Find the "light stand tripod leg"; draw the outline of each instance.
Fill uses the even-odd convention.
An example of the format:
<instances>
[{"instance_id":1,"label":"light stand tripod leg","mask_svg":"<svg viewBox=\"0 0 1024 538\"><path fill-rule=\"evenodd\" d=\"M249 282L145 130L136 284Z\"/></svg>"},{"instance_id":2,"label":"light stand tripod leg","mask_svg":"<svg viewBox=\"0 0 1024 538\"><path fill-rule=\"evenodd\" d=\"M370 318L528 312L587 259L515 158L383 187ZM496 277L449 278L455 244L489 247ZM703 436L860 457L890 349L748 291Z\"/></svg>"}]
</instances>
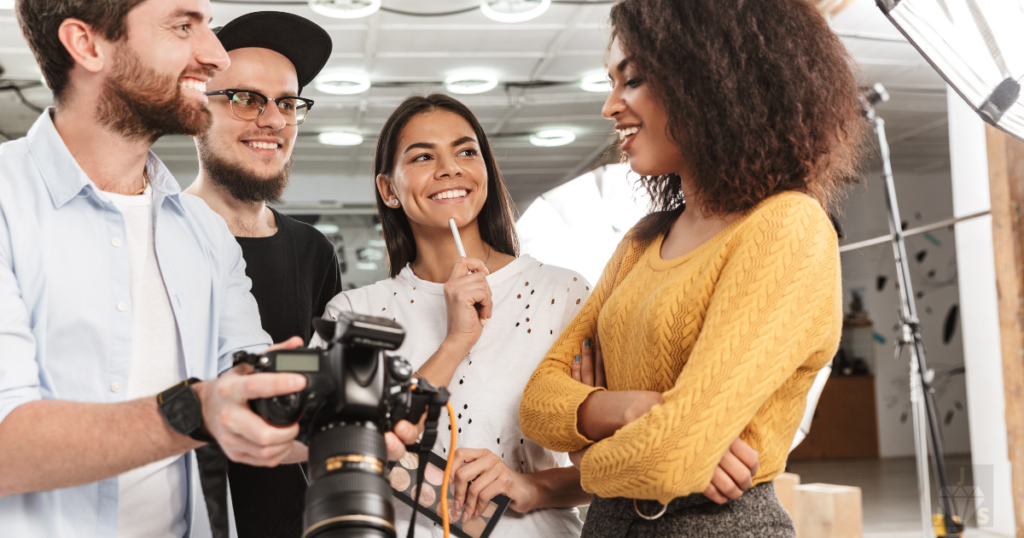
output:
<instances>
[{"instance_id":1,"label":"light stand tripod leg","mask_svg":"<svg viewBox=\"0 0 1024 538\"><path fill-rule=\"evenodd\" d=\"M874 124L882 159L886 201L899 287L902 331L902 345L910 346L911 376L910 380L915 436L915 452L917 458L923 529L925 538L935 537L931 519L930 487L928 473L928 458L929 440L938 484L946 531L945 536L956 536L962 525L953 519L954 515L948 494L949 486L945 467L944 454L933 395L926 377L928 372L913 295L912 284L897 201L883 119L874 115L873 109L868 109L868 118Z\"/></svg>"},{"instance_id":2,"label":"light stand tripod leg","mask_svg":"<svg viewBox=\"0 0 1024 538\"><path fill-rule=\"evenodd\" d=\"M910 363L910 391L915 447L915 452L923 536L927 538L934 538L935 534L932 519L932 509L930 495L930 485L928 451L927 410L917 361L912 359Z\"/></svg>"}]
</instances>

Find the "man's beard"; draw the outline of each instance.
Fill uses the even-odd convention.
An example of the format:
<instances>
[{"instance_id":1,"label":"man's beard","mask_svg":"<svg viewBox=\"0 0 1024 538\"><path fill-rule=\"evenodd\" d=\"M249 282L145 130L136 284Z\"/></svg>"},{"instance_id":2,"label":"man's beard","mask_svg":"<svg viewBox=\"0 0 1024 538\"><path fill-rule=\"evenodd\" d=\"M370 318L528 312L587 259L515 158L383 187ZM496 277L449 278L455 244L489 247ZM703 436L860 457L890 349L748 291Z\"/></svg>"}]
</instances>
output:
<instances>
[{"instance_id":1,"label":"man's beard","mask_svg":"<svg viewBox=\"0 0 1024 538\"><path fill-rule=\"evenodd\" d=\"M202 169L211 182L227 190L234 199L247 203L279 203L289 180L289 174L293 159L292 155L280 170L268 177L261 177L254 171L240 164L229 162L218 155L215 151L208 135L198 137L198 151Z\"/></svg>"},{"instance_id":2,"label":"man's beard","mask_svg":"<svg viewBox=\"0 0 1024 538\"><path fill-rule=\"evenodd\" d=\"M131 139L142 139L154 142L163 135L174 134L197 136L206 132L212 124L212 115L206 107L189 101L183 94L179 76L163 75L144 65L136 54L122 44L117 47L114 70L106 81L97 109L97 115L100 123L113 131Z\"/></svg>"}]
</instances>

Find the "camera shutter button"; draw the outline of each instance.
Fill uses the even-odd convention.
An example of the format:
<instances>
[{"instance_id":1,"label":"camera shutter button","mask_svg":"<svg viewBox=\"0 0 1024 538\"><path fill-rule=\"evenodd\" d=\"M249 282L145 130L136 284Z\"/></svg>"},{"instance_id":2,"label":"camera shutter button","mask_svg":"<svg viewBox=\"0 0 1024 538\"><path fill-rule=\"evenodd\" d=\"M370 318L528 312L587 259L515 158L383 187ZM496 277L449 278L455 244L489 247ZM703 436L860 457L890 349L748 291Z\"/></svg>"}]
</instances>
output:
<instances>
[{"instance_id":1,"label":"camera shutter button","mask_svg":"<svg viewBox=\"0 0 1024 538\"><path fill-rule=\"evenodd\" d=\"M407 381L412 375L412 367L403 357L394 356L389 359L389 368L391 371L392 376L401 381Z\"/></svg>"}]
</instances>

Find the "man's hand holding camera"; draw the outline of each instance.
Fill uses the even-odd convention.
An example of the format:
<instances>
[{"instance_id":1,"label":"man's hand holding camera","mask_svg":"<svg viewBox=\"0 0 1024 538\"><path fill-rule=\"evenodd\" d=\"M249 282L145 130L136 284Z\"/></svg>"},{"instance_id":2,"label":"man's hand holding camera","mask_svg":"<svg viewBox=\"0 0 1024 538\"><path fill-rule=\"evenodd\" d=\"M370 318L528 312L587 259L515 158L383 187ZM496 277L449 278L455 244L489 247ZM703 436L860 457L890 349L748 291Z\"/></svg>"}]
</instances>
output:
<instances>
[{"instance_id":1,"label":"man's hand holding camera","mask_svg":"<svg viewBox=\"0 0 1024 538\"><path fill-rule=\"evenodd\" d=\"M290 394L303 390L306 385L306 377L293 373L256 373L250 364L239 364L215 380L198 383L194 387L202 403L204 425L228 457L234 461L251 465L271 467L281 464L306 461L308 453L306 446L294 440L300 430L297 423L286 426L274 426L252 411L249 406L249 400ZM415 443L419 430L407 421L400 421L392 431L385 434L389 460L398 460L406 453L405 445ZM263 352L303 347L302 338L294 337L286 341L273 345Z\"/></svg>"}]
</instances>

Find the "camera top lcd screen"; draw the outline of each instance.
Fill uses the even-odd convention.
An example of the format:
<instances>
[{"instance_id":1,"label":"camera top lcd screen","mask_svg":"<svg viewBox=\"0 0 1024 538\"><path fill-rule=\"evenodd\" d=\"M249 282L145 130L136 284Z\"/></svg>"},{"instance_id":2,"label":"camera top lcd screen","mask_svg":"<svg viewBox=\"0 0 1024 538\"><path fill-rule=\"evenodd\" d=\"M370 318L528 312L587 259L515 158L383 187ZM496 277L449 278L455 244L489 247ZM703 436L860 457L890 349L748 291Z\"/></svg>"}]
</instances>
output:
<instances>
[{"instance_id":1,"label":"camera top lcd screen","mask_svg":"<svg viewBox=\"0 0 1024 538\"><path fill-rule=\"evenodd\" d=\"M276 370L279 372L319 372L319 354L315 353L279 353L276 357Z\"/></svg>"}]
</instances>

